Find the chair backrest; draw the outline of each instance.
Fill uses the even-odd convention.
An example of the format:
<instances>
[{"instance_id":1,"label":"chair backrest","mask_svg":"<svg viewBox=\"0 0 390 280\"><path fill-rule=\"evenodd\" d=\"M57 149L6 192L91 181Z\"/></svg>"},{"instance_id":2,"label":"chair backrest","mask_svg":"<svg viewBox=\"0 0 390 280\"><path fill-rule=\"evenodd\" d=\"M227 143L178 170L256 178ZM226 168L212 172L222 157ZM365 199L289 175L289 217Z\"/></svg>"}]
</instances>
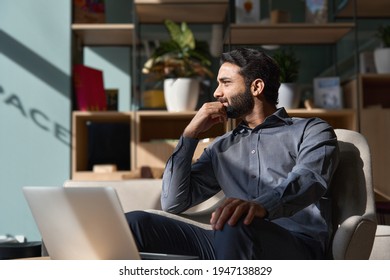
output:
<instances>
[{"instance_id":1,"label":"chair backrest","mask_svg":"<svg viewBox=\"0 0 390 280\"><path fill-rule=\"evenodd\" d=\"M364 136L357 132L343 129L335 129L339 144L340 152L340 161L330 187L330 195L333 203L332 216L334 233L332 243L332 257L335 259L369 259L373 244L377 225L375 209L375 202L372 181L371 158L370 150L367 142Z\"/></svg>"}]
</instances>

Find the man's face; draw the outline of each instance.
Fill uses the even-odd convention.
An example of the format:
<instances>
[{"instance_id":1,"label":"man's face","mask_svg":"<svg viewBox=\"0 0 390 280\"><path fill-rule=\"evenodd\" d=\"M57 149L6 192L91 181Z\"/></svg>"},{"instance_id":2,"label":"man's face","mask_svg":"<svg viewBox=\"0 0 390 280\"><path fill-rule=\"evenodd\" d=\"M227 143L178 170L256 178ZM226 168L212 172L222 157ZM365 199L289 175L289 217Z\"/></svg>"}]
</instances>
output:
<instances>
[{"instance_id":1,"label":"man's face","mask_svg":"<svg viewBox=\"0 0 390 280\"><path fill-rule=\"evenodd\" d=\"M252 111L254 106L254 97L253 97L250 89L245 86L244 78L238 73L240 68L236 65L228 63L224 63L220 68L217 79L219 84L218 87L214 93L214 97L218 99L226 108L227 116L230 118L238 118L242 117L246 115Z\"/></svg>"}]
</instances>

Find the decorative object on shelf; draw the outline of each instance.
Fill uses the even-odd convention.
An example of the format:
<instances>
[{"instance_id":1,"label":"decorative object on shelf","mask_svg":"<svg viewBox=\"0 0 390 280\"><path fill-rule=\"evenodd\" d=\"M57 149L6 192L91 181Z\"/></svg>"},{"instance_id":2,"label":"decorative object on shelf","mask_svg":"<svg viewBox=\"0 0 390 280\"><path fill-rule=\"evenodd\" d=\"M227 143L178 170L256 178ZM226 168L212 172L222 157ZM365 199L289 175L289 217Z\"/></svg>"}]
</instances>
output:
<instances>
[{"instance_id":1,"label":"decorative object on shelf","mask_svg":"<svg viewBox=\"0 0 390 280\"><path fill-rule=\"evenodd\" d=\"M192 31L184 21L180 25L170 20L165 20L165 24L170 36L170 41L160 43L160 46L156 48L151 56L144 65L143 69L143 73L148 75L148 81L161 81L167 79L175 79L175 81L164 82L164 93L165 101L168 111L188 111L195 110L199 94L199 86L200 78L214 77L210 69L211 63L210 59L211 57L207 43L203 43L196 41ZM183 80L192 80L191 92L186 92L181 88L177 87L178 79ZM172 88L174 92L170 94L168 85L176 85ZM186 96L186 94L192 95L191 98ZM184 101L179 101L182 97ZM179 103L183 105L178 107ZM172 101L174 105L170 105ZM192 100L196 98L195 102ZM192 101L188 103L185 101Z\"/></svg>"},{"instance_id":2,"label":"decorative object on shelf","mask_svg":"<svg viewBox=\"0 0 390 280\"><path fill-rule=\"evenodd\" d=\"M223 36L224 30L222 24L213 24L212 27L211 35L210 48L210 52L213 57L218 57L222 54L223 50L223 40L224 34Z\"/></svg>"},{"instance_id":3,"label":"decorative object on shelf","mask_svg":"<svg viewBox=\"0 0 390 280\"><path fill-rule=\"evenodd\" d=\"M314 96L314 103L316 107L328 109L342 109L342 97L340 83L340 77L320 77L313 80Z\"/></svg>"},{"instance_id":4,"label":"decorative object on shelf","mask_svg":"<svg viewBox=\"0 0 390 280\"><path fill-rule=\"evenodd\" d=\"M327 6L328 4L328 0L305 0L306 4L305 6L305 10L306 22L311 23L320 24L329 22L328 21L328 10Z\"/></svg>"},{"instance_id":5,"label":"decorative object on shelf","mask_svg":"<svg viewBox=\"0 0 390 280\"><path fill-rule=\"evenodd\" d=\"M287 11L276 9L275 9L270 12L270 22L273 24L283 23L287 23L290 22L290 13Z\"/></svg>"},{"instance_id":6,"label":"decorative object on shelf","mask_svg":"<svg viewBox=\"0 0 390 280\"><path fill-rule=\"evenodd\" d=\"M374 58L376 69L378 74L390 73L390 25L381 25L378 29L376 35L381 41L381 47L378 48L374 50Z\"/></svg>"},{"instance_id":7,"label":"decorative object on shelf","mask_svg":"<svg viewBox=\"0 0 390 280\"><path fill-rule=\"evenodd\" d=\"M370 73L376 73L376 68L374 59L374 55L373 51L361 51L359 55L359 62L360 72L361 74Z\"/></svg>"},{"instance_id":8,"label":"decorative object on shelf","mask_svg":"<svg viewBox=\"0 0 390 280\"><path fill-rule=\"evenodd\" d=\"M107 103L106 96L104 88L103 76L103 72L101 70L92 68L81 64L76 64L73 68L73 77L74 81L75 95L77 102L77 109L81 111L107 111Z\"/></svg>"},{"instance_id":9,"label":"decorative object on shelf","mask_svg":"<svg viewBox=\"0 0 390 280\"><path fill-rule=\"evenodd\" d=\"M107 104L107 110L110 111L118 111L118 89L105 89L106 100Z\"/></svg>"},{"instance_id":10,"label":"decorative object on shelf","mask_svg":"<svg viewBox=\"0 0 390 280\"><path fill-rule=\"evenodd\" d=\"M298 78L300 63L300 61L292 50L280 49L274 53L273 57L276 62L279 66L281 71L280 80L281 84L279 90L279 100L278 107L284 107L287 109L299 108L300 94L298 85L296 82Z\"/></svg>"},{"instance_id":11,"label":"decorative object on shelf","mask_svg":"<svg viewBox=\"0 0 390 280\"><path fill-rule=\"evenodd\" d=\"M73 12L74 18L73 23L105 23L105 0L73 0Z\"/></svg>"},{"instance_id":12,"label":"decorative object on shelf","mask_svg":"<svg viewBox=\"0 0 390 280\"><path fill-rule=\"evenodd\" d=\"M200 88L200 84L197 79L187 78L169 78L164 80L164 95L166 102L167 110L172 112L187 111L195 110L197 104L199 93ZM187 92L189 94L183 94Z\"/></svg>"},{"instance_id":13,"label":"decorative object on shelf","mask_svg":"<svg viewBox=\"0 0 390 280\"><path fill-rule=\"evenodd\" d=\"M151 88L143 91L142 98L142 108L161 109L165 109L166 107L164 96L164 90L159 88Z\"/></svg>"},{"instance_id":14,"label":"decorative object on shelf","mask_svg":"<svg viewBox=\"0 0 390 280\"><path fill-rule=\"evenodd\" d=\"M238 23L255 23L260 21L260 0L235 0L235 22Z\"/></svg>"}]
</instances>

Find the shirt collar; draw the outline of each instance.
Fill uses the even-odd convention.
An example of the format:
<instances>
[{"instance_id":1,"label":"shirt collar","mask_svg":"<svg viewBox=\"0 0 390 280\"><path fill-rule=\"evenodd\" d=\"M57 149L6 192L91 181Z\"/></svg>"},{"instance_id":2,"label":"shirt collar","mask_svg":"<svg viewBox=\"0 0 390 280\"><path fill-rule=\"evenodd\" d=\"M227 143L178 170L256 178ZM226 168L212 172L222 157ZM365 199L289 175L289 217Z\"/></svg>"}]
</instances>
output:
<instances>
[{"instance_id":1,"label":"shirt collar","mask_svg":"<svg viewBox=\"0 0 390 280\"><path fill-rule=\"evenodd\" d=\"M254 131L263 128L270 127L274 127L286 125L290 125L292 124L292 120L291 118L283 107L278 109L277 110L277 111L271 115L267 117L266 118L263 123L262 123L253 129ZM248 127L248 125L243 121L241 121L237 127L233 130L233 134L235 135L244 133L252 129Z\"/></svg>"}]
</instances>

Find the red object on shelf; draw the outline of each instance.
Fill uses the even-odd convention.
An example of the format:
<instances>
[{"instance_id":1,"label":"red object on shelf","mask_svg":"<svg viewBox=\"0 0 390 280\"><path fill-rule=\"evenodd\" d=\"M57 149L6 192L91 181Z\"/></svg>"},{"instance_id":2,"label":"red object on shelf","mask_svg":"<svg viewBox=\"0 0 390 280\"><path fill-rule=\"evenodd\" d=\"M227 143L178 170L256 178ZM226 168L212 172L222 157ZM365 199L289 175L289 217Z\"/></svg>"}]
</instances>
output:
<instances>
[{"instance_id":1,"label":"red object on shelf","mask_svg":"<svg viewBox=\"0 0 390 280\"><path fill-rule=\"evenodd\" d=\"M100 70L85 66L86 65L78 64L74 66L73 71L74 83L75 95L77 103L77 109L81 111L107 111L107 104L103 80L103 72Z\"/></svg>"}]
</instances>

